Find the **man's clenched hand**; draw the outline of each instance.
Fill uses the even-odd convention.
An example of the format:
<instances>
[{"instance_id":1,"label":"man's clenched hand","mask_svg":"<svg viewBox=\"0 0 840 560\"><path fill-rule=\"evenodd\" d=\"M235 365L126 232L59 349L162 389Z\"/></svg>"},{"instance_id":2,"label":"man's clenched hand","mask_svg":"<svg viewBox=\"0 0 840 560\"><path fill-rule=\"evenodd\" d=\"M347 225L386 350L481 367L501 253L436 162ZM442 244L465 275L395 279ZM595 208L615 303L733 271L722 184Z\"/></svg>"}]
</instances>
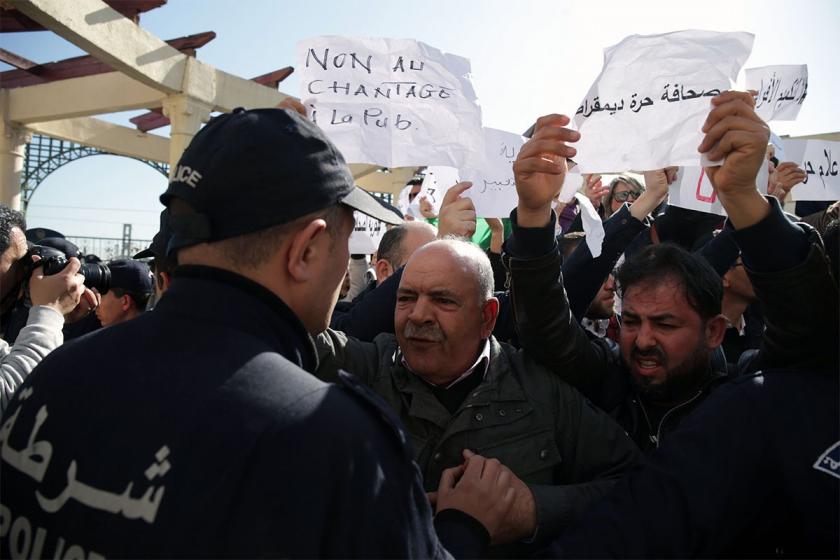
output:
<instances>
[{"instance_id":1,"label":"man's clenched hand","mask_svg":"<svg viewBox=\"0 0 840 560\"><path fill-rule=\"evenodd\" d=\"M576 155L576 150L565 143L577 141L581 136L578 132L564 127L570 123L569 116L553 114L538 118L533 137L522 147L513 165L518 197L517 216L519 225L523 227L542 227L550 220L552 199L560 192L567 170L566 158Z\"/></svg>"}]
</instances>

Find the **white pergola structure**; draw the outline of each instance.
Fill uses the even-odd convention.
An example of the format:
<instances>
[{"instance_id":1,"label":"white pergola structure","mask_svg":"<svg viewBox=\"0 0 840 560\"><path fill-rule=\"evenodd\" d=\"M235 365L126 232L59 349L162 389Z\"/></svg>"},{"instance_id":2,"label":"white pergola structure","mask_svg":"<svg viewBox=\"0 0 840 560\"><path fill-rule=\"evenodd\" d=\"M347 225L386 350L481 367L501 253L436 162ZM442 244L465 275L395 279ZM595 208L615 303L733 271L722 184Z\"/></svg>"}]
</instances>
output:
<instances>
[{"instance_id":1,"label":"white pergola structure","mask_svg":"<svg viewBox=\"0 0 840 560\"><path fill-rule=\"evenodd\" d=\"M194 135L214 111L227 112L236 107L254 108L275 106L288 96L272 88L220 70L179 51L99 0L3 0L6 4L79 47L116 71L9 89L0 90L0 201L16 209L21 205L20 185L26 141L33 132L89 146L120 155L167 163L172 170ZM170 139L99 119L95 115L146 108L161 109L170 122ZM351 170L361 186L371 191L398 192L413 173L413 169L399 169L380 174L381 166L351 164Z\"/></svg>"}]
</instances>

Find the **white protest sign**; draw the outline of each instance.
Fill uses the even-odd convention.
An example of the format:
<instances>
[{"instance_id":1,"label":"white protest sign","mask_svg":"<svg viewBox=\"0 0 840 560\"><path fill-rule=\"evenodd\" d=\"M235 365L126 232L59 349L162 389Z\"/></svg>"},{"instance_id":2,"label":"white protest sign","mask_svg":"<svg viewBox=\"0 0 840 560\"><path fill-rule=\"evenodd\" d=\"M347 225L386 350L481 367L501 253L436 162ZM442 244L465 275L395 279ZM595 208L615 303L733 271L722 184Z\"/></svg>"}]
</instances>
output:
<instances>
[{"instance_id":1,"label":"white protest sign","mask_svg":"<svg viewBox=\"0 0 840 560\"><path fill-rule=\"evenodd\" d=\"M416 218L422 217L419 203L420 201L419 196L410 197L411 192L416 185L406 185L400 192L397 199L397 207L404 216L412 216Z\"/></svg>"},{"instance_id":2,"label":"white protest sign","mask_svg":"<svg viewBox=\"0 0 840 560\"><path fill-rule=\"evenodd\" d=\"M710 110L710 98L729 88L751 52L754 36L744 32L724 33L694 30L656 35L632 35L605 50L603 69L576 112L573 122L582 138L574 145L578 152L575 159L581 172L621 172L629 169L650 170L672 166L698 166L703 164L697 149L703 138L701 128Z\"/></svg>"},{"instance_id":3,"label":"white protest sign","mask_svg":"<svg viewBox=\"0 0 840 560\"><path fill-rule=\"evenodd\" d=\"M575 194L583 185L583 177L576 167L572 170L568 171L564 177L564 182L558 197L558 201L562 203L568 203L573 199Z\"/></svg>"},{"instance_id":4,"label":"white protest sign","mask_svg":"<svg viewBox=\"0 0 840 560\"><path fill-rule=\"evenodd\" d=\"M669 205L725 216L726 214L703 167L681 167L678 171L676 179L669 188Z\"/></svg>"},{"instance_id":5,"label":"white protest sign","mask_svg":"<svg viewBox=\"0 0 840 560\"><path fill-rule=\"evenodd\" d=\"M755 109L758 116L768 122L772 120L795 120L807 93L808 79L808 72L807 65L777 65L745 69L746 88L757 91Z\"/></svg>"},{"instance_id":6,"label":"white protest sign","mask_svg":"<svg viewBox=\"0 0 840 560\"><path fill-rule=\"evenodd\" d=\"M783 158L777 155L780 162L793 162L804 169L803 164L806 149L809 141L804 139L800 140L782 139L781 142L785 157Z\"/></svg>"},{"instance_id":7,"label":"white protest sign","mask_svg":"<svg viewBox=\"0 0 840 560\"><path fill-rule=\"evenodd\" d=\"M588 247L593 258L599 257L602 252L602 246L605 236L605 232L601 218L597 211L588 197L581 193L577 193L573 196L578 200L583 229L585 233L585 240Z\"/></svg>"},{"instance_id":8,"label":"white protest sign","mask_svg":"<svg viewBox=\"0 0 840 560\"><path fill-rule=\"evenodd\" d=\"M678 170L676 179L669 188L669 196L668 201L669 205L680 207L723 216L727 215L704 168L699 167L683 167ZM765 163L760 168L756 178L757 190L766 195L769 172L768 167Z\"/></svg>"},{"instance_id":9,"label":"white protest sign","mask_svg":"<svg viewBox=\"0 0 840 560\"><path fill-rule=\"evenodd\" d=\"M417 197L421 199L424 198L430 202L435 214L439 214L440 207L447 190L460 181L459 177L459 173L456 168L445 166L430 166L426 170L421 190Z\"/></svg>"},{"instance_id":10,"label":"white protest sign","mask_svg":"<svg viewBox=\"0 0 840 560\"><path fill-rule=\"evenodd\" d=\"M340 149L348 163L367 163L393 167L424 165L461 165L469 152L481 152L481 114L470 78L470 64L467 59L440 51L426 44L408 39L360 38L321 36L300 41L297 45L296 69L300 77L302 102L308 107L311 118Z\"/></svg>"},{"instance_id":11,"label":"white protest sign","mask_svg":"<svg viewBox=\"0 0 840 560\"><path fill-rule=\"evenodd\" d=\"M790 157L790 161L796 162L806 173L806 180L792 188L792 194L795 200L812 201L833 201L840 200L840 168L837 163L840 156L840 142L835 142L809 139L797 141L785 141L785 149Z\"/></svg>"},{"instance_id":12,"label":"white protest sign","mask_svg":"<svg viewBox=\"0 0 840 560\"><path fill-rule=\"evenodd\" d=\"M460 174L463 181L471 181L474 185L463 194L471 198L476 208L477 217L494 218L506 218L516 206L518 200L512 166L525 140L521 135L491 128L484 128L484 158L470 164L470 168L462 169Z\"/></svg>"},{"instance_id":13,"label":"white protest sign","mask_svg":"<svg viewBox=\"0 0 840 560\"><path fill-rule=\"evenodd\" d=\"M386 225L382 222L355 210L354 214L355 222L354 230L349 239L349 250L351 254L372 254L376 252L382 237L386 231Z\"/></svg>"},{"instance_id":14,"label":"white protest sign","mask_svg":"<svg viewBox=\"0 0 840 560\"><path fill-rule=\"evenodd\" d=\"M354 229L349 238L348 242L350 254L360 254L369 255L375 253L378 246L366 232Z\"/></svg>"},{"instance_id":15,"label":"white protest sign","mask_svg":"<svg viewBox=\"0 0 840 560\"><path fill-rule=\"evenodd\" d=\"M790 161L789 159L785 159L788 157L785 150L783 140L777 135L771 131L770 136L770 144L774 145L775 151L775 157L780 161L778 162Z\"/></svg>"}]
</instances>

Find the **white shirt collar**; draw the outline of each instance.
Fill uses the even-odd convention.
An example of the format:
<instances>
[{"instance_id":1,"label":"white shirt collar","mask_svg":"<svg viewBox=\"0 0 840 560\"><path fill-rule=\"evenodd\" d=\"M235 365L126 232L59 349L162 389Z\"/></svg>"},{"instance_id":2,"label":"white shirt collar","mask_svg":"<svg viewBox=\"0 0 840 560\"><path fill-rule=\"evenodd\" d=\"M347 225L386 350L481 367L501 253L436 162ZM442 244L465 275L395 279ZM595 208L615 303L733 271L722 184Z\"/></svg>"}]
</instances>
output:
<instances>
[{"instance_id":1,"label":"white shirt collar","mask_svg":"<svg viewBox=\"0 0 840 560\"><path fill-rule=\"evenodd\" d=\"M482 379L486 378L486 375L489 368L490 348L489 338L484 341L482 350L476 360L470 368L450 383L443 388L448 389L470 376L479 367L483 368L482 375ZM437 386L429 382L422 376L413 371L406 361L403 353L400 351L401 364L409 371L430 385Z\"/></svg>"}]
</instances>

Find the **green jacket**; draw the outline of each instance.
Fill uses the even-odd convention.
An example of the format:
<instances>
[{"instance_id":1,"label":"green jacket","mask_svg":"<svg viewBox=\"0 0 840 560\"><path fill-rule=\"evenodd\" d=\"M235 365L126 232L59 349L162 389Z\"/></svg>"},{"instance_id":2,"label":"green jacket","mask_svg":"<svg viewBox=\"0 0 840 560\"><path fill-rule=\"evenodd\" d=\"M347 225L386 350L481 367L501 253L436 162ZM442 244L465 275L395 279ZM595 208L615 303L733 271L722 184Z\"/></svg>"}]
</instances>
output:
<instances>
[{"instance_id":1,"label":"green jacket","mask_svg":"<svg viewBox=\"0 0 840 560\"><path fill-rule=\"evenodd\" d=\"M428 384L404 367L395 335L381 333L372 343L362 342L330 329L316 338L320 363L317 376L329 381L335 380L339 368L353 373L383 398L399 415L410 435L427 491L436 491L443 470L463 463L462 450L467 448L487 457L496 458L529 485L534 495L537 511L538 541L555 537L592 502L606 493L625 470L636 462L639 452L620 427L604 413L593 406L574 389L518 350L491 337L490 362L485 379L465 400L453 415L433 395Z\"/></svg>"}]
</instances>

